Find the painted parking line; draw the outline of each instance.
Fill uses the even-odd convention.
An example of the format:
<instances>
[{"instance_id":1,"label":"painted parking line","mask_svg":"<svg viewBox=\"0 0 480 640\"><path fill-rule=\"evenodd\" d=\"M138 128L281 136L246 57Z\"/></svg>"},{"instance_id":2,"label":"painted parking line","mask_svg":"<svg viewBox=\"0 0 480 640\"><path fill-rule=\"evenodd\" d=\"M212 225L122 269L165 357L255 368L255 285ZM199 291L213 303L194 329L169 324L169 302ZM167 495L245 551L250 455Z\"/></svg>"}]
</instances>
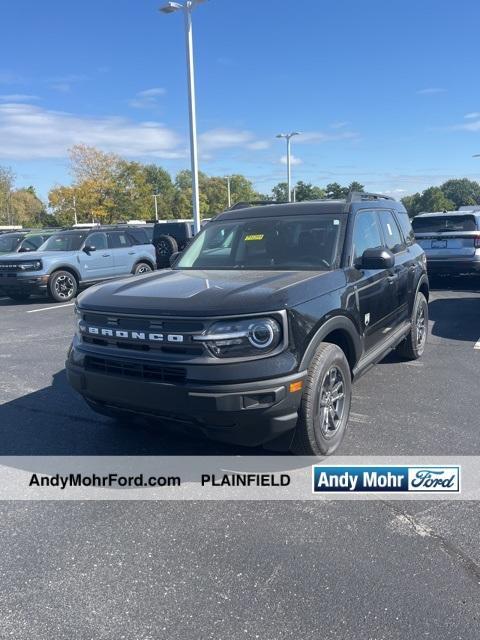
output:
<instances>
[{"instance_id":1,"label":"painted parking line","mask_svg":"<svg viewBox=\"0 0 480 640\"><path fill-rule=\"evenodd\" d=\"M28 310L27 313L33 313L45 311L49 311L50 310L64 308L74 306L75 303L63 303L63 304L51 306L43 308L38 309Z\"/></svg>"},{"instance_id":2,"label":"painted parking line","mask_svg":"<svg viewBox=\"0 0 480 640\"><path fill-rule=\"evenodd\" d=\"M480 350L480 339L475 343L474 348L476 350Z\"/></svg>"}]
</instances>

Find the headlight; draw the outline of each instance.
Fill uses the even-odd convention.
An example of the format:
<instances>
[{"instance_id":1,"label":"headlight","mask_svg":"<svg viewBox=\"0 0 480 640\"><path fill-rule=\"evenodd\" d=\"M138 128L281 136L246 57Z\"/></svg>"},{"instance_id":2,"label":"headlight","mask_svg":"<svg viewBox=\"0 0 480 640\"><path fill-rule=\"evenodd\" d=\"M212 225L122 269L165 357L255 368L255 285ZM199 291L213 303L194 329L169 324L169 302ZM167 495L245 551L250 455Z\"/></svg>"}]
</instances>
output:
<instances>
[{"instance_id":1,"label":"headlight","mask_svg":"<svg viewBox=\"0 0 480 640\"><path fill-rule=\"evenodd\" d=\"M80 323L81 325L82 319L82 315L76 303L75 302L74 311L74 332L76 336L81 336Z\"/></svg>"},{"instance_id":2,"label":"headlight","mask_svg":"<svg viewBox=\"0 0 480 640\"><path fill-rule=\"evenodd\" d=\"M26 271L38 271L38 270L42 269L42 262L39 260L34 260L36 261L22 262L17 263L17 266L19 270Z\"/></svg>"},{"instance_id":3,"label":"headlight","mask_svg":"<svg viewBox=\"0 0 480 640\"><path fill-rule=\"evenodd\" d=\"M193 340L204 342L213 355L219 358L229 358L264 355L276 349L282 340L282 330L280 325L274 318L254 318L229 321L221 321L214 324L208 329L208 333L201 336L195 336Z\"/></svg>"}]
</instances>

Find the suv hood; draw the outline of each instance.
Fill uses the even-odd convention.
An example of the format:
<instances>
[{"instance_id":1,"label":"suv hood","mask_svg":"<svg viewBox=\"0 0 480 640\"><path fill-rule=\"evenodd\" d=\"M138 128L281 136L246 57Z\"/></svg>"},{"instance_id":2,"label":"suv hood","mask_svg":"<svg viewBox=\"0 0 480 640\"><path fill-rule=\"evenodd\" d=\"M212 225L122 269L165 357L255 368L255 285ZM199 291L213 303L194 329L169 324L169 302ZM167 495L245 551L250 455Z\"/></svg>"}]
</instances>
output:
<instances>
[{"instance_id":1,"label":"suv hood","mask_svg":"<svg viewBox=\"0 0 480 640\"><path fill-rule=\"evenodd\" d=\"M79 298L80 308L95 311L111 311L115 313L126 313L151 315L222 316L274 311L294 306L345 284L345 277L342 271L321 272L303 271L244 271L230 270L214 271L186 270L167 270L96 286L84 292Z\"/></svg>"},{"instance_id":2,"label":"suv hood","mask_svg":"<svg viewBox=\"0 0 480 640\"><path fill-rule=\"evenodd\" d=\"M45 257L49 257L53 256L61 258L67 257L71 258L75 251L66 252L62 251L32 251L28 252L17 252L5 254L0 254L0 259L3 260L7 259L14 261L38 260Z\"/></svg>"}]
</instances>

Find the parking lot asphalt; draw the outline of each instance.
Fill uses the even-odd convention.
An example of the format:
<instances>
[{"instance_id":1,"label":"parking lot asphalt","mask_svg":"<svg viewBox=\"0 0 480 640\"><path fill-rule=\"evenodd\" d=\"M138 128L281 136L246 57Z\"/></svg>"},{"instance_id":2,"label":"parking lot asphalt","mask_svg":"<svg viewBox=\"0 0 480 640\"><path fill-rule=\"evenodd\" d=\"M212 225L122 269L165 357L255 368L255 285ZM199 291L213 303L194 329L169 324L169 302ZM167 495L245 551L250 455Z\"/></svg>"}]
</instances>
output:
<instances>
[{"instance_id":1,"label":"parking lot asphalt","mask_svg":"<svg viewBox=\"0 0 480 640\"><path fill-rule=\"evenodd\" d=\"M371 502L91 503L0 503L0 638L136 639L261 638L381 639L432 638L478 639L480 632L480 512L477 502ZM350 427L339 455L480 455L480 423L478 416L480 349L474 347L480 338L480 278L454 278L436 282L430 301L430 335L426 353L420 361L409 363L390 355L358 381L354 389ZM65 383L64 360L73 329L72 306L55 305L38 298L21 304L0 297L0 454L5 455L254 454L258 452L173 434L141 422L125 429L91 412Z\"/></svg>"}]
</instances>

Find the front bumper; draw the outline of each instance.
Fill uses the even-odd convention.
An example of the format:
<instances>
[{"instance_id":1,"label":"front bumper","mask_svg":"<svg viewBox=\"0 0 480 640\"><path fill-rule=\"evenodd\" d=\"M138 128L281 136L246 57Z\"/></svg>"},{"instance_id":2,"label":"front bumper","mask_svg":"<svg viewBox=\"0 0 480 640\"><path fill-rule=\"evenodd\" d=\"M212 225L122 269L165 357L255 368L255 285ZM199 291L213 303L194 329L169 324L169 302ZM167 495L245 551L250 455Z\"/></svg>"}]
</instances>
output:
<instances>
[{"instance_id":1,"label":"front bumper","mask_svg":"<svg viewBox=\"0 0 480 640\"><path fill-rule=\"evenodd\" d=\"M47 275L39 275L26 272L22 273L15 272L13 273L0 273L0 289L8 295L9 292L42 293L46 293L49 276Z\"/></svg>"},{"instance_id":2,"label":"front bumper","mask_svg":"<svg viewBox=\"0 0 480 640\"><path fill-rule=\"evenodd\" d=\"M296 425L302 393L301 389L292 392L290 384L305 380L306 371L272 379L231 384L186 382L182 384L175 384L132 378L92 371L74 362L71 352L66 364L68 380L74 389L79 392L95 411L108 415L120 412L139 414L199 430L209 437L222 441L241 445L256 446L278 437L293 429Z\"/></svg>"}]
</instances>

